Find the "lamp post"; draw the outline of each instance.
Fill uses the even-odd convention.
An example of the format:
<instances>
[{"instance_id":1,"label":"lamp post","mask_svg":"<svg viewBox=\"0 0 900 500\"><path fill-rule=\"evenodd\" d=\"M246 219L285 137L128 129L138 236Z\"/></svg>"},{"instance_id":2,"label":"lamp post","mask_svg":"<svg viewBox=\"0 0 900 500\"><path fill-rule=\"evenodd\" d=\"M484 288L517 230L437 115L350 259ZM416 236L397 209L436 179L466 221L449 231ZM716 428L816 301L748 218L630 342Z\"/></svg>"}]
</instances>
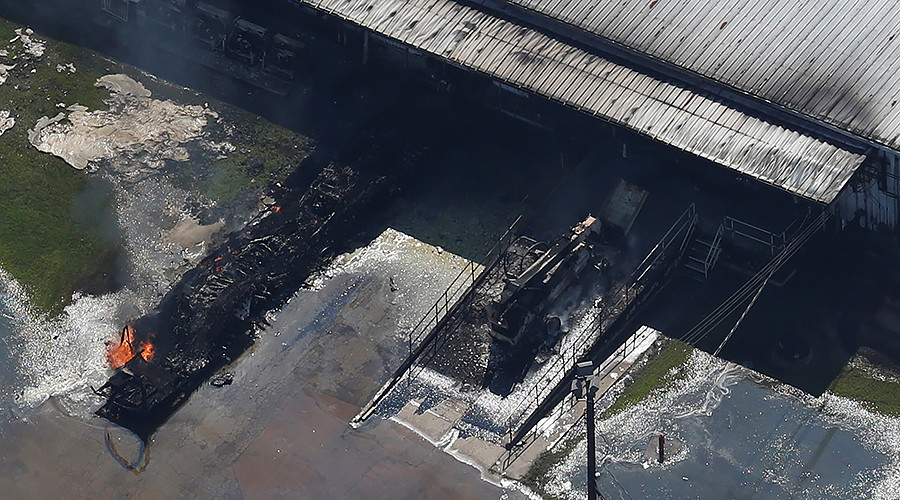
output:
<instances>
[{"instance_id":1,"label":"lamp post","mask_svg":"<svg viewBox=\"0 0 900 500\"><path fill-rule=\"evenodd\" d=\"M595 369L593 361L576 362L576 378L572 383L572 391L578 399L585 398L586 408L587 442L587 482L588 500L597 500L598 496L596 463L594 401L594 397L597 390Z\"/></svg>"}]
</instances>

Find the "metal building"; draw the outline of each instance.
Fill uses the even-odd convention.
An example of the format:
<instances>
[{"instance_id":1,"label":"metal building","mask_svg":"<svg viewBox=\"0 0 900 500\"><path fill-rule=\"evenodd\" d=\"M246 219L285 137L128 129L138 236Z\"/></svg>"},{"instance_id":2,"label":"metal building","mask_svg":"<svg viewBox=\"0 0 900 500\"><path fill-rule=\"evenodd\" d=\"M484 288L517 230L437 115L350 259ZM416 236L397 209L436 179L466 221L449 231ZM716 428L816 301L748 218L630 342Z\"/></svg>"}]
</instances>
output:
<instances>
[{"instance_id":1,"label":"metal building","mask_svg":"<svg viewBox=\"0 0 900 500\"><path fill-rule=\"evenodd\" d=\"M509 91L537 94L635 131L810 200L830 205L843 219L873 229L883 225L897 229L900 180L900 8L891 0L843 2L832 0L816 2L785 0L757 3L729 0L711 3L692 0L627 0L615 3L590 0L292 0L363 29L366 52L371 42L380 40L405 53L405 58L434 59L491 77Z\"/></svg>"}]
</instances>

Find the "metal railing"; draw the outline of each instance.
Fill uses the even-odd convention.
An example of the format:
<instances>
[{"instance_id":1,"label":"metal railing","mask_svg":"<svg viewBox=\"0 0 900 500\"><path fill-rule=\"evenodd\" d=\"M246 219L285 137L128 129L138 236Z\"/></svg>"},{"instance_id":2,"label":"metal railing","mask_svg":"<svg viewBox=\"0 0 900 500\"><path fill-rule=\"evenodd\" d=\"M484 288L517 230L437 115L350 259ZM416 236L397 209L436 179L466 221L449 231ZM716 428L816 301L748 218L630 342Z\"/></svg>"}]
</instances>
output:
<instances>
[{"instance_id":1,"label":"metal railing","mask_svg":"<svg viewBox=\"0 0 900 500\"><path fill-rule=\"evenodd\" d=\"M405 375L410 381L415 375L415 370L424 366L437 352L453 331L443 328L444 324L459 308L463 307L476 288L500 261L503 254L513 240L513 231L522 219L521 214L507 229L486 254L483 260L486 264L481 266L474 261L468 260L458 274L419 321L407 334L408 356L391 377L351 421L351 425L360 423L368 418L381 402Z\"/></svg>"},{"instance_id":2,"label":"metal railing","mask_svg":"<svg viewBox=\"0 0 900 500\"><path fill-rule=\"evenodd\" d=\"M126 22L128 21L129 7L130 0L101 0L101 9L111 16L121 21Z\"/></svg>"},{"instance_id":3,"label":"metal railing","mask_svg":"<svg viewBox=\"0 0 900 500\"><path fill-rule=\"evenodd\" d=\"M649 328L642 328L629 337L600 365L595 370L595 374L601 379L608 377L646 338L655 331ZM527 450L541 435L541 429L535 426L512 446L508 448L499 461L504 471ZM554 413L560 415L571 410L580 400L569 392L554 409ZM601 392L598 392L595 397L597 401L604 396L616 385L612 383ZM621 380L623 376L631 370L632 365L621 372L617 381ZM575 420L571 425L575 425L579 422Z\"/></svg>"},{"instance_id":4,"label":"metal railing","mask_svg":"<svg viewBox=\"0 0 900 500\"><path fill-rule=\"evenodd\" d=\"M725 227L724 223L719 225L711 243L709 244L709 248L705 257L701 264L702 268L701 268L704 278L709 278L709 272L715 265L721 253L721 242L725 231Z\"/></svg>"},{"instance_id":5,"label":"metal railing","mask_svg":"<svg viewBox=\"0 0 900 500\"><path fill-rule=\"evenodd\" d=\"M651 250L641 263L632 274L635 282L642 281L643 275L648 272L662 259L668 255L668 249L676 242L680 241L677 256L679 260L686 250L689 243L698 219L695 204L692 203L679 217L655 246Z\"/></svg>"},{"instance_id":6,"label":"metal railing","mask_svg":"<svg viewBox=\"0 0 900 500\"><path fill-rule=\"evenodd\" d=\"M598 338L615 323L621 319L627 322L642 303L660 285L661 279L675 269L683 256L697 221L696 205L691 204L676 221L631 274L629 280L606 293L599 301L598 313L586 328L576 333L570 333L567 348L561 349L558 356L551 358L542 370L541 379L531 386L520 401L509 414L505 428L505 440L508 448L514 445L532 429L534 422L534 415L540 406L558 387L561 382L566 380L575 366L594 346ZM677 252L670 251L677 247Z\"/></svg>"},{"instance_id":7,"label":"metal railing","mask_svg":"<svg viewBox=\"0 0 900 500\"><path fill-rule=\"evenodd\" d=\"M784 232L777 234L732 217L725 216L723 223L724 230L730 234L732 240L739 236L768 247L773 257L784 248L787 238Z\"/></svg>"},{"instance_id":8,"label":"metal railing","mask_svg":"<svg viewBox=\"0 0 900 500\"><path fill-rule=\"evenodd\" d=\"M407 336L408 354L412 361L407 372L408 378L414 378L416 369L426 365L441 347L454 330L449 328L443 328L445 319L449 319L456 310L464 305L475 289L499 263L513 240L513 231L521 219L520 215L490 249L482 260L486 264L482 267L474 261L467 261L464 267Z\"/></svg>"}]
</instances>

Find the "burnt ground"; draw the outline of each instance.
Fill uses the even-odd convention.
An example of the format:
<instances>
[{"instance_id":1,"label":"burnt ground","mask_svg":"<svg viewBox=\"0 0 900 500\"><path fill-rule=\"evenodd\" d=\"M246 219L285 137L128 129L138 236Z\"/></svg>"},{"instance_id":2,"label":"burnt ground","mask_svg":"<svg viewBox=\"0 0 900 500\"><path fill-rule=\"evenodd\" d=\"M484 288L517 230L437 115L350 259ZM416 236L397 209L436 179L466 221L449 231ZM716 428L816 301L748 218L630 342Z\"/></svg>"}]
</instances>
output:
<instances>
[{"instance_id":1,"label":"burnt ground","mask_svg":"<svg viewBox=\"0 0 900 500\"><path fill-rule=\"evenodd\" d=\"M295 126L312 116L340 116L340 120L326 121L329 125L320 125L317 137L320 141L319 151L326 157L341 150L358 140L357 133L359 123L388 110L402 102L405 96L403 88L390 78L381 77L366 70L350 65L336 71L318 75L324 83L306 94L291 97L291 105L262 104L269 99L255 90L234 82L222 82L213 75L205 74L180 80L199 82L198 88L204 86L224 97L232 96L252 109L259 110L265 114L288 121L295 119L291 117L293 106L307 111L305 118L294 121ZM475 125L466 132L496 133L512 135L522 130L514 126L506 127L507 123L500 120L491 120L485 122L502 125L493 131L489 126L475 124L479 120L470 118L466 120L462 117L468 109L454 115L435 115L430 112L392 115L383 113L377 122L388 128L406 122L406 126L414 127L439 119L454 124L449 128L454 129L461 123ZM666 288L674 294L667 299L662 295L656 303L664 303L669 300L670 304L681 312L695 310L694 319L719 299L728 287L740 282L740 272L718 291L714 285L706 290L713 290L706 297L688 298L682 290L697 288L689 282L683 289L673 286ZM500 182L489 183L480 181L483 170L470 165L468 181L466 175L453 176L456 189L443 190L443 195L450 194L449 199L469 193L482 191L487 197L496 193L495 186L500 185L506 176L513 177L519 182L529 175L520 171L510 176L510 170L494 174ZM398 186L408 187L401 199L406 201L407 207L414 206L414 200L424 192L423 185L442 181L441 176L434 173L427 175L412 175L404 182L397 182ZM772 302L767 308L760 302L755 312L770 311L771 318L794 317L801 326L808 314L793 308L785 309L784 296L761 299ZM725 355L737 357L744 351L738 347L755 347L759 360L769 355L762 346L772 346L771 341L757 337L749 338L735 337L733 345L737 354L726 351ZM457 241L450 231L438 231L425 237L432 242L448 241L447 249L455 243L461 249L471 246L465 241ZM476 145L478 141L457 130L435 141L444 144L460 141L472 140ZM816 283L816 276L831 272L834 262L826 259L818 274L813 271L807 279L807 290ZM368 233L376 233L379 226L376 222L367 230L361 229L361 233L350 240L366 241ZM568 205L552 214L552 218L565 219L564 224L570 224L573 219L562 215L568 209ZM503 202L510 213L514 212L510 201L516 197L511 194ZM726 205L739 205L739 199L751 197L744 194L737 198L723 203ZM372 85L358 93L360 80L367 80ZM668 155L675 158L679 155L668 151L656 151L652 154ZM517 142L528 142L529 132L523 132ZM695 168L700 173L708 173L708 167L702 165ZM663 330L677 337L677 328L673 327ZM418 95L423 92L413 85L411 94ZM812 300L820 305L828 305L828 300ZM734 184L726 173L724 184ZM612 147L609 157L617 156L616 148ZM763 327L753 328L746 327L746 331L758 331ZM653 182L663 183L660 179L644 180L648 183ZM802 288L788 295L805 293ZM305 180L296 182L298 187L306 184ZM476 255L475 250L469 250L467 255ZM689 324L691 319L682 319L683 324ZM777 330L770 328L774 338ZM721 197L726 198L728 193L722 192ZM657 196L650 199L656 204ZM517 193L516 189L510 189L510 193ZM688 194L683 200L692 199ZM552 233L552 229L546 229L546 233ZM553 226L545 221L544 226ZM847 296L838 296L839 301ZM312 171L305 174L312 176ZM399 210L404 210L401 203ZM477 195L471 199L478 199Z\"/></svg>"}]
</instances>

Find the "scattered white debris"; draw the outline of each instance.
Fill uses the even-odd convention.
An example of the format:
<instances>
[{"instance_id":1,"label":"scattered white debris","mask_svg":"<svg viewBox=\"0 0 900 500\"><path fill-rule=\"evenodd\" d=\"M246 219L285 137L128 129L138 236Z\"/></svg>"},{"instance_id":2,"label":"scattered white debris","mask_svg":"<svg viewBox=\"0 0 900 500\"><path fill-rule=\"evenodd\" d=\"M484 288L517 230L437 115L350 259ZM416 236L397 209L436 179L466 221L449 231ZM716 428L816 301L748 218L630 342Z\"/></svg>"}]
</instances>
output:
<instances>
[{"instance_id":1,"label":"scattered white debris","mask_svg":"<svg viewBox=\"0 0 900 500\"><path fill-rule=\"evenodd\" d=\"M182 145L201 137L209 116L216 117L215 113L198 106L182 105L166 100L151 99L151 92L138 82L125 75L106 75L98 80L97 85L110 89L109 110L88 112L84 106L73 105L67 108L70 114L61 113L54 118L42 117L29 132L29 141L38 150L59 156L76 169L85 169L89 163L122 155L142 158L144 165L155 167L162 166L165 160L184 161L189 160L189 154Z\"/></svg>"},{"instance_id":2,"label":"scattered white debris","mask_svg":"<svg viewBox=\"0 0 900 500\"><path fill-rule=\"evenodd\" d=\"M233 152L237 149L232 143L225 141L219 143L211 141L207 141L202 144L202 147L212 153L217 155L217 159L222 159L227 158L227 155Z\"/></svg>"},{"instance_id":3,"label":"scattered white debris","mask_svg":"<svg viewBox=\"0 0 900 500\"><path fill-rule=\"evenodd\" d=\"M23 48L26 54L34 58L39 58L44 55L45 43L33 38L32 39L33 32L29 27L23 32L21 28L19 28L14 31L18 36L11 40L10 44L20 39L23 43Z\"/></svg>"},{"instance_id":4,"label":"scattered white debris","mask_svg":"<svg viewBox=\"0 0 900 500\"><path fill-rule=\"evenodd\" d=\"M76 68L75 67L72 63L69 63L65 65L57 64L56 67L56 71L60 73L64 72L62 71L67 71L71 73L75 73L76 72Z\"/></svg>"},{"instance_id":5,"label":"scattered white debris","mask_svg":"<svg viewBox=\"0 0 900 500\"><path fill-rule=\"evenodd\" d=\"M15 121L14 117L10 116L10 112L7 110L2 110L0 113L0 136L15 125Z\"/></svg>"},{"instance_id":6,"label":"scattered white debris","mask_svg":"<svg viewBox=\"0 0 900 500\"><path fill-rule=\"evenodd\" d=\"M0 84L5 83L9 75L9 71L15 68L17 65L8 65L0 64Z\"/></svg>"}]
</instances>

